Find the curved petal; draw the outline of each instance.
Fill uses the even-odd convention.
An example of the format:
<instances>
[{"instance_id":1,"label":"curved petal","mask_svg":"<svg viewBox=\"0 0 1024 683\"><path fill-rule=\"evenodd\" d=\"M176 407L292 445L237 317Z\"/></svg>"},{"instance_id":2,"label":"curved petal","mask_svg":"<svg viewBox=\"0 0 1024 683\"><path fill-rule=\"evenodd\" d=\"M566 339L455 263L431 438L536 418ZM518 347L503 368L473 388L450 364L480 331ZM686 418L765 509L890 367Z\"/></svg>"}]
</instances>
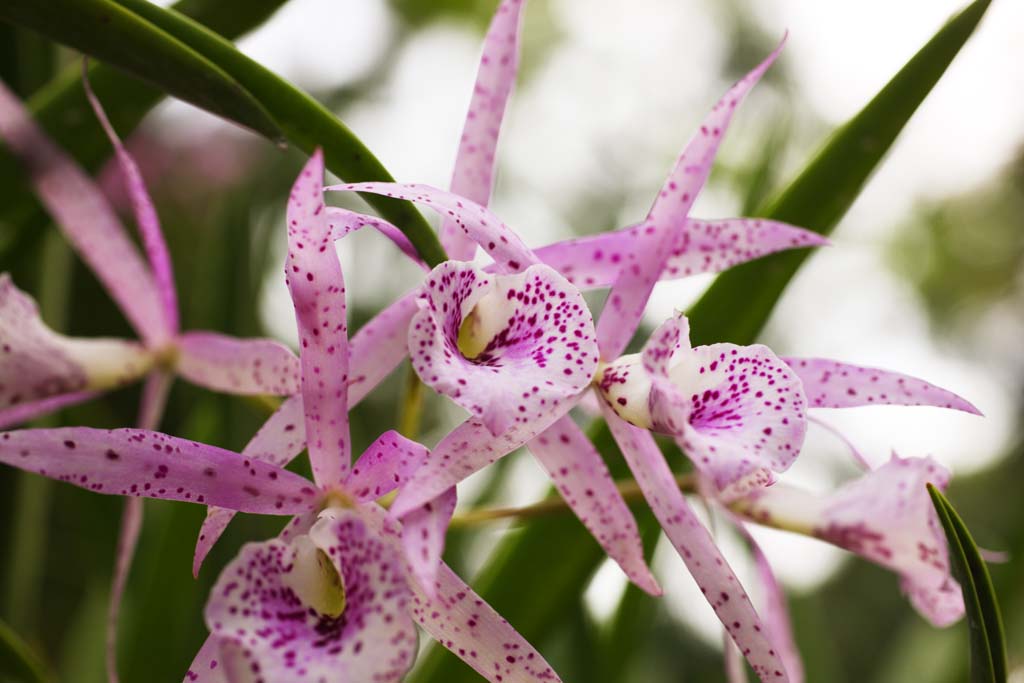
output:
<instances>
[{"instance_id":1,"label":"curved petal","mask_svg":"<svg viewBox=\"0 0 1024 683\"><path fill-rule=\"evenodd\" d=\"M802 382L810 407L815 408L842 408L880 404L918 406L932 406L958 410L981 416L980 411L969 402L954 393L915 377L881 369L854 365L822 358L783 358L793 369Z\"/></svg>"},{"instance_id":2,"label":"curved petal","mask_svg":"<svg viewBox=\"0 0 1024 683\"><path fill-rule=\"evenodd\" d=\"M421 258L411 242L400 229L385 220L375 217L362 214L339 207L326 207L326 213L332 240L337 241L349 233L369 225L389 239L407 256L415 263L426 270L430 269Z\"/></svg>"},{"instance_id":3,"label":"curved petal","mask_svg":"<svg viewBox=\"0 0 1024 683\"><path fill-rule=\"evenodd\" d=\"M115 388L139 379L153 366L154 356L140 344L114 339L80 339L65 337L50 330L41 319L34 300L15 286L6 273L0 276L0 409L38 402L66 394ZM36 407L41 409L52 404L41 404Z\"/></svg>"},{"instance_id":4,"label":"curved petal","mask_svg":"<svg viewBox=\"0 0 1024 683\"><path fill-rule=\"evenodd\" d=\"M517 424L528 423L547 410L552 402L576 395L588 385L597 366L597 351L590 312L578 291L547 266L532 266L520 274L488 276L471 264L447 261L434 269L424 285L421 309L413 318L409 333L409 348L413 367L426 385L449 397L483 421L495 436Z\"/></svg>"},{"instance_id":5,"label":"curved petal","mask_svg":"<svg viewBox=\"0 0 1024 683\"><path fill-rule=\"evenodd\" d=\"M764 681L789 681L781 659L767 636L767 631L743 588L714 543L712 537L693 512L679 488L650 432L634 427L620 418L606 404L601 407L611 431L654 514L718 617L757 675Z\"/></svg>"},{"instance_id":6,"label":"curved petal","mask_svg":"<svg viewBox=\"0 0 1024 683\"><path fill-rule=\"evenodd\" d=\"M205 612L208 627L237 661L244 662L264 680L283 681L302 676L325 683L359 681L399 681L412 663L416 649L416 630L407 612L410 599L401 562L393 548L370 532L357 513L332 509L308 533L289 544L279 540L247 544L233 562L226 567L213 590ZM318 549L330 560L344 594L343 611L339 614L322 611L308 602L309 595L299 596L297 584L322 571ZM301 538L311 540L313 545L301 543Z\"/></svg>"},{"instance_id":7,"label":"curved petal","mask_svg":"<svg viewBox=\"0 0 1024 683\"><path fill-rule=\"evenodd\" d=\"M492 190L496 148L505 108L514 84L519 63L521 25L521 11L525 4L522 0L503 0L498 6L484 40L483 51L467 115L461 136L450 187L451 191L484 206L488 205ZM464 234L453 219L442 222L440 237L444 247L452 260L472 260L477 245Z\"/></svg>"},{"instance_id":8,"label":"curved petal","mask_svg":"<svg viewBox=\"0 0 1024 683\"><path fill-rule=\"evenodd\" d=\"M529 448L547 472L559 492L576 515L607 553L636 585L652 595L660 595L662 590L646 565L643 546L635 520L615 484L601 456L587 437L570 416L564 416L528 443Z\"/></svg>"},{"instance_id":9,"label":"curved petal","mask_svg":"<svg viewBox=\"0 0 1024 683\"><path fill-rule=\"evenodd\" d=\"M302 391L306 414L305 420L309 454L315 481L321 487L340 483L348 474L351 457L347 397L349 358L344 280L324 210L322 193L323 153L318 149L301 172L292 189L288 204L288 252L286 260L286 279L293 301L299 330Z\"/></svg>"},{"instance_id":10,"label":"curved petal","mask_svg":"<svg viewBox=\"0 0 1024 683\"><path fill-rule=\"evenodd\" d=\"M150 269L128 237L116 215L99 188L36 124L16 97L0 82L0 132L11 151L26 165L37 196L79 254L90 267L136 331L151 346L161 345L170 340L173 333L167 326L161 295Z\"/></svg>"},{"instance_id":11,"label":"curved petal","mask_svg":"<svg viewBox=\"0 0 1024 683\"><path fill-rule=\"evenodd\" d=\"M15 406L0 411L0 430L21 424L57 411L63 408L85 402L99 395L98 392L83 391L57 395L52 397L28 403L21 403Z\"/></svg>"},{"instance_id":12,"label":"curved petal","mask_svg":"<svg viewBox=\"0 0 1024 683\"><path fill-rule=\"evenodd\" d=\"M602 358L611 359L620 356L634 334L654 285L659 280L671 253L674 241L672 226L684 223L695 199L705 182L723 136L739 103L776 58L782 48L781 44L765 60L732 87L705 118L698 132L686 146L652 206L643 224L636 228L634 243L612 288L597 326Z\"/></svg>"},{"instance_id":13,"label":"curved petal","mask_svg":"<svg viewBox=\"0 0 1024 683\"><path fill-rule=\"evenodd\" d=\"M220 662L220 640L213 636L209 636L204 642L187 671L182 683L229 683Z\"/></svg>"},{"instance_id":14,"label":"curved petal","mask_svg":"<svg viewBox=\"0 0 1024 683\"><path fill-rule=\"evenodd\" d=\"M532 252L513 231L485 207L464 197L426 185L373 182L328 186L325 190L365 192L411 201L429 206L445 218L452 221L464 234L483 248L501 268L509 272L516 272L538 261Z\"/></svg>"},{"instance_id":15,"label":"curved petal","mask_svg":"<svg viewBox=\"0 0 1024 683\"><path fill-rule=\"evenodd\" d=\"M182 334L177 341L180 353L176 370L181 376L196 384L215 391L239 395L269 394L289 397L300 390L300 363L291 350L282 344L268 339L241 339L212 332L199 331Z\"/></svg>"},{"instance_id":16,"label":"curved petal","mask_svg":"<svg viewBox=\"0 0 1024 683\"><path fill-rule=\"evenodd\" d=\"M76 427L8 432L0 433L0 462L99 493L173 500L216 505L244 512L271 514L295 514L309 508L315 500L316 492L307 480L288 471L218 448L154 432L134 429L103 430Z\"/></svg>"},{"instance_id":17,"label":"curved petal","mask_svg":"<svg viewBox=\"0 0 1024 683\"><path fill-rule=\"evenodd\" d=\"M350 356L349 365L351 370L348 392L349 409L353 408L395 368L408 353L408 336L410 323L418 308L419 288L396 300L359 329L350 342Z\"/></svg>"},{"instance_id":18,"label":"curved petal","mask_svg":"<svg viewBox=\"0 0 1024 683\"><path fill-rule=\"evenodd\" d=\"M242 451L242 455L279 467L286 467L305 447L305 430L302 397L297 394L285 400L275 413L268 419ZM193 576L197 576L206 557L235 515L235 510L212 506L208 509L197 539L192 568Z\"/></svg>"},{"instance_id":19,"label":"curved petal","mask_svg":"<svg viewBox=\"0 0 1024 683\"><path fill-rule=\"evenodd\" d=\"M431 597L437 597L434 593L438 570L441 564L447 530L457 503L457 495L455 487L451 487L433 500L405 515L401 519L402 528L401 539L403 548L412 576Z\"/></svg>"},{"instance_id":20,"label":"curved petal","mask_svg":"<svg viewBox=\"0 0 1024 683\"><path fill-rule=\"evenodd\" d=\"M161 300L167 331L175 335L179 329L179 316L177 295L171 261L156 211L141 174L135 161L125 148L106 115L98 99L94 94L89 83L87 65L83 62L82 82L88 100L98 120L108 137L115 150L115 156L131 201L136 222Z\"/></svg>"},{"instance_id":21,"label":"curved petal","mask_svg":"<svg viewBox=\"0 0 1024 683\"><path fill-rule=\"evenodd\" d=\"M357 460L345 484L345 488L361 503L372 501L403 485L422 464L429 454L429 450L420 443L410 440L393 430L389 430L378 437Z\"/></svg>"},{"instance_id":22,"label":"curved petal","mask_svg":"<svg viewBox=\"0 0 1024 683\"><path fill-rule=\"evenodd\" d=\"M754 218L738 218L706 220L688 218L683 222L673 225L672 245L660 279L665 280L723 271L733 266L776 252L796 248L827 245L829 240L816 233L776 221ZM555 243L533 250L539 260L553 268L582 290L608 287L614 284L635 245L641 225Z\"/></svg>"},{"instance_id":23,"label":"curved petal","mask_svg":"<svg viewBox=\"0 0 1024 683\"><path fill-rule=\"evenodd\" d=\"M426 593L414 589L412 616L428 634L455 654L490 683L535 683L539 681L557 683L561 680L536 649L447 566L443 563L439 570L433 599Z\"/></svg>"}]
</instances>

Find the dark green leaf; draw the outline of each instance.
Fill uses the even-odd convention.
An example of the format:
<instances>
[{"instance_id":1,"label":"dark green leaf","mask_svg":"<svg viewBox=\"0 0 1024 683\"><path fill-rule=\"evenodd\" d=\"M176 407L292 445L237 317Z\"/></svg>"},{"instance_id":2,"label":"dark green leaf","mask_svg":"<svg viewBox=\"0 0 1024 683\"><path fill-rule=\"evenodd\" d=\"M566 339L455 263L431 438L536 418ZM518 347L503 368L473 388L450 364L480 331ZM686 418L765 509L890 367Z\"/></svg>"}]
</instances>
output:
<instances>
[{"instance_id":1,"label":"dark green leaf","mask_svg":"<svg viewBox=\"0 0 1024 683\"><path fill-rule=\"evenodd\" d=\"M954 575L960 583L965 605L970 638L971 683L1005 683L1007 676L1007 664L1005 639L1000 611L987 566L964 523L951 504L939 490L928 483L928 490L948 541L951 564Z\"/></svg>"},{"instance_id":2,"label":"dark green leaf","mask_svg":"<svg viewBox=\"0 0 1024 683\"><path fill-rule=\"evenodd\" d=\"M4 622L0 620L0 678L5 679L9 678L27 683L43 683L52 680L41 661L28 645Z\"/></svg>"}]
</instances>

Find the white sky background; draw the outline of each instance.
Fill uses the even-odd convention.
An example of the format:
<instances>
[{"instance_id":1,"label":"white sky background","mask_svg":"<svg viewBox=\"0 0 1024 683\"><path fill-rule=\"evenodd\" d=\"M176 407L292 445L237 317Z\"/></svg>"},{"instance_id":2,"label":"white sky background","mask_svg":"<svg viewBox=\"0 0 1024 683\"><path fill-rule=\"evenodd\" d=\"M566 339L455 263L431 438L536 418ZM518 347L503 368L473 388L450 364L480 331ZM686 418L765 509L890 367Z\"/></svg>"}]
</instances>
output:
<instances>
[{"instance_id":1,"label":"white sky background","mask_svg":"<svg viewBox=\"0 0 1024 683\"><path fill-rule=\"evenodd\" d=\"M834 246L816 255L784 297L767 334L780 353L831 357L909 372L957 391L978 404L986 419L921 408L870 408L833 412L822 417L847 430L868 458L881 463L893 447L905 456L929 454L963 474L1000 456L1013 427L1016 398L1002 371L963 348L938 348L929 337L925 316L913 291L887 270L883 258L886 242L917 200L967 192L998 172L1024 140L1023 2L996 1L961 55L915 116L881 169L834 234ZM583 192L623 192L629 213L618 218L623 225L642 216L673 160L706 111L727 85L716 77L727 49L709 2L671 0L534 0L529 14L545 2L564 37L527 84L516 91L501 140L499 178L493 208L532 245L568 236L570 227L587 229L572 218L570 198ZM793 77L800 101L785 103L766 86L755 92L738 115L723 158L752 149L741 137L758 131L759 117L776 115L780 106L810 106L832 127L855 113L966 0L752 1L744 3L768 36L791 32L780 61ZM468 27L446 24L428 28L405 45L393 77L375 100L357 104L344 118L400 181L446 186L476 67L481 36ZM395 24L383 0L291 0L284 10L240 47L274 70L311 89L338 86L361 75L386 46ZM784 581L808 588L834 568L842 553L809 541L780 540L776 533L761 539ZM415 270L404 283L385 279L373 265L371 257L343 258L350 292L384 302L414 283ZM814 434L792 477L819 489L829 484L842 449L830 437ZM652 325L694 300L710 279L660 285L649 308ZM276 277L265 308L275 333L294 339L293 319L285 286ZM740 199L714 186L699 201L694 214L711 218L735 214ZM799 168L821 139L795 139L787 150L786 167ZM681 597L672 582L670 591L685 618L697 600ZM195 119L204 115L172 105L161 116ZM686 573L676 559L659 552L659 567ZM378 249L371 236L358 235L357 249ZM595 588L587 593L597 602L616 591Z\"/></svg>"}]
</instances>

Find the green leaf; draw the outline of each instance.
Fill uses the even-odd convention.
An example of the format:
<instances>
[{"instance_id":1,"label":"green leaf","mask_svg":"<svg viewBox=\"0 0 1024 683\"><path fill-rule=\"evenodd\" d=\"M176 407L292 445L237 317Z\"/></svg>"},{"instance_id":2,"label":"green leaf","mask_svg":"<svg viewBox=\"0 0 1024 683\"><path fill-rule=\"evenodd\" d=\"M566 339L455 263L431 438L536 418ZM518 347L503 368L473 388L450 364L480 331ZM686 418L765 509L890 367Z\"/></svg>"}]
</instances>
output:
<instances>
[{"instance_id":1,"label":"green leaf","mask_svg":"<svg viewBox=\"0 0 1024 683\"><path fill-rule=\"evenodd\" d=\"M239 83L209 60L167 33L110 0L50 0L44 3L33 0L9 0L0 6L0 17L14 24L32 29L50 38L105 61L162 88L171 94L222 117L270 137L279 137L278 128L257 100Z\"/></svg>"},{"instance_id":2,"label":"green leaf","mask_svg":"<svg viewBox=\"0 0 1024 683\"><path fill-rule=\"evenodd\" d=\"M1005 639L1001 615L987 566L964 523L951 504L939 490L929 483L928 490L948 541L950 559L954 575L960 583L965 605L970 637L971 683L1005 683L1007 676L1007 661Z\"/></svg>"},{"instance_id":3,"label":"green leaf","mask_svg":"<svg viewBox=\"0 0 1024 683\"><path fill-rule=\"evenodd\" d=\"M766 215L824 232L831 230L854 199L901 129L965 43L987 7L988 0L977 1L943 27L860 113L835 133L828 143L766 211ZM578 521L561 519L532 524L501 543L473 585L481 595L526 637L537 645L560 626L559 616L570 613L582 587L606 556ZM695 345L722 340L752 343L785 286L807 256L793 251L734 268L721 276L692 312L690 322ZM412 680L419 683L475 681L457 659L438 648L428 655ZM629 475L605 427L591 433L616 479ZM643 535L656 523L646 507L635 515ZM540 561L547 557L558 557L557 561Z\"/></svg>"},{"instance_id":4,"label":"green leaf","mask_svg":"<svg viewBox=\"0 0 1024 683\"><path fill-rule=\"evenodd\" d=\"M4 622L0 620L0 679L11 679L28 683L45 683L52 679L42 662L29 646Z\"/></svg>"}]
</instances>

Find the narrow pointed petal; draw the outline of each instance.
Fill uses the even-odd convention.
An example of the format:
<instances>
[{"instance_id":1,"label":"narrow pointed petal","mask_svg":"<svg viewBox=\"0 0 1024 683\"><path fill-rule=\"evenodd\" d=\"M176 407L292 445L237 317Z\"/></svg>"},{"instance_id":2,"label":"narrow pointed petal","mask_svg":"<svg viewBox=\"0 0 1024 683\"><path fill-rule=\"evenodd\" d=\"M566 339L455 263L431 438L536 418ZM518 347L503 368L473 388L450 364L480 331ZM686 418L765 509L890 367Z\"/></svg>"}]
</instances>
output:
<instances>
[{"instance_id":1,"label":"narrow pointed petal","mask_svg":"<svg viewBox=\"0 0 1024 683\"><path fill-rule=\"evenodd\" d=\"M673 238L670 252L660 279L665 280L681 278L704 273L717 273L736 265L780 251L828 244L828 240L816 233L775 221L755 218L736 218L716 220L688 219L673 226ZM538 259L554 268L576 286L584 290L608 287L614 284L635 245L643 225L639 224L615 231L554 243L534 250Z\"/></svg>"},{"instance_id":2,"label":"narrow pointed petal","mask_svg":"<svg viewBox=\"0 0 1024 683\"><path fill-rule=\"evenodd\" d=\"M299 331L302 391L306 414L305 420L309 454L316 483L322 487L340 483L348 474L351 458L347 397L348 389L349 356L344 280L324 210L323 195L323 158L321 150L316 150L292 187L287 210L288 236L288 253L286 261L286 279L294 304Z\"/></svg>"},{"instance_id":3,"label":"narrow pointed petal","mask_svg":"<svg viewBox=\"0 0 1024 683\"><path fill-rule=\"evenodd\" d=\"M316 491L304 478L282 469L218 448L158 433L134 429L104 430L77 427L7 432L0 434L0 462L99 493L173 500L221 506L244 512L271 514L294 514L305 510L315 502Z\"/></svg>"},{"instance_id":4,"label":"narrow pointed petal","mask_svg":"<svg viewBox=\"0 0 1024 683\"><path fill-rule=\"evenodd\" d=\"M220 640L213 636L209 636L204 642L187 671L182 683L229 683L224 673L224 669L220 661Z\"/></svg>"},{"instance_id":5,"label":"narrow pointed petal","mask_svg":"<svg viewBox=\"0 0 1024 683\"><path fill-rule=\"evenodd\" d=\"M444 218L450 221L470 239L480 245L505 272L517 272L530 265L538 262L534 254L510 228L485 207L464 197L426 185L373 182L328 186L325 190L365 192L401 199L429 206Z\"/></svg>"},{"instance_id":6,"label":"narrow pointed petal","mask_svg":"<svg viewBox=\"0 0 1024 683\"><path fill-rule=\"evenodd\" d=\"M363 400L402 360L408 353L408 338L410 322L418 309L418 288L396 300L359 329L351 339L349 364L351 371L348 389L348 400L350 409Z\"/></svg>"},{"instance_id":7,"label":"narrow pointed petal","mask_svg":"<svg viewBox=\"0 0 1024 683\"><path fill-rule=\"evenodd\" d=\"M659 279L673 250L674 236L672 226L684 224L695 199L707 180L716 153L737 106L775 59L782 48L781 44L770 56L733 86L705 118L698 132L683 151L642 225L636 228L635 241L611 290L597 327L602 358L613 359L620 356L635 332L654 286Z\"/></svg>"},{"instance_id":8,"label":"narrow pointed petal","mask_svg":"<svg viewBox=\"0 0 1024 683\"><path fill-rule=\"evenodd\" d=\"M485 207L489 202L493 186L496 149L505 109L515 81L519 63L523 0L501 0L484 40L483 51L465 123L462 132L450 187L451 191ZM441 229L441 241L451 260L472 260L477 245L451 220L444 220Z\"/></svg>"},{"instance_id":9,"label":"narrow pointed petal","mask_svg":"<svg viewBox=\"0 0 1024 683\"><path fill-rule=\"evenodd\" d=\"M662 591L646 564L643 547L635 520L615 484L601 456L587 437L570 416L564 416L528 444L530 450L548 473L557 489L569 506L606 552L635 584L652 595L660 595Z\"/></svg>"},{"instance_id":10,"label":"narrow pointed petal","mask_svg":"<svg viewBox=\"0 0 1024 683\"><path fill-rule=\"evenodd\" d=\"M55 412L64 408L88 401L98 396L98 392L83 391L56 395L49 398L27 403L21 403L15 406L0 411L0 430L6 429Z\"/></svg>"},{"instance_id":11,"label":"narrow pointed petal","mask_svg":"<svg viewBox=\"0 0 1024 683\"><path fill-rule=\"evenodd\" d=\"M6 273L0 276L0 409L16 407L24 403L39 404L33 409L26 409L25 415L53 405L39 402L64 395L116 388L140 379L154 363L154 356L139 344L115 339L80 339L65 337L50 330L42 320L35 302L15 286Z\"/></svg>"},{"instance_id":12,"label":"narrow pointed petal","mask_svg":"<svg viewBox=\"0 0 1024 683\"><path fill-rule=\"evenodd\" d=\"M850 439L840 430L833 425L822 420L813 415L808 415L808 422L815 424L824 429L844 444L849 452L852 458L861 470L866 471L872 470L873 466Z\"/></svg>"},{"instance_id":13,"label":"narrow pointed petal","mask_svg":"<svg viewBox=\"0 0 1024 683\"><path fill-rule=\"evenodd\" d=\"M447 396L481 420L495 436L512 426L533 421L552 407L554 401L562 401L586 389L597 367L597 351L591 315L580 293L550 268L538 264L518 274L488 276L472 264L446 261L434 269L424 284L420 310L413 318L409 333L410 355L414 369L426 385Z\"/></svg>"},{"instance_id":14,"label":"narrow pointed petal","mask_svg":"<svg viewBox=\"0 0 1024 683\"><path fill-rule=\"evenodd\" d=\"M410 440L393 430L389 430L377 438L357 460L345 484L345 489L349 492L361 503L372 501L402 486L422 464L428 456L429 450L420 443Z\"/></svg>"},{"instance_id":15,"label":"narrow pointed petal","mask_svg":"<svg viewBox=\"0 0 1024 683\"><path fill-rule=\"evenodd\" d=\"M179 331L178 301L171 261L157 213L136 162L125 148L90 86L86 65L83 61L83 84L86 95L92 108L115 150L115 156L130 198L137 226L161 299L166 328L172 335Z\"/></svg>"},{"instance_id":16,"label":"narrow pointed petal","mask_svg":"<svg viewBox=\"0 0 1024 683\"><path fill-rule=\"evenodd\" d=\"M285 400L277 410L263 425L242 451L243 456L279 467L285 467L305 449L305 429L302 396L297 394ZM204 560L235 515L235 510L211 506L208 510L200 530L196 545L193 562L193 576L197 576Z\"/></svg>"},{"instance_id":17,"label":"narrow pointed petal","mask_svg":"<svg viewBox=\"0 0 1024 683\"><path fill-rule=\"evenodd\" d=\"M300 363L291 350L282 344L268 339L241 339L212 332L187 332L179 337L178 346L180 354L177 366L178 373L190 382L218 392L240 395L263 395L290 396L300 391Z\"/></svg>"},{"instance_id":18,"label":"narrow pointed petal","mask_svg":"<svg viewBox=\"0 0 1024 683\"><path fill-rule=\"evenodd\" d=\"M173 332L167 325L162 296L150 269L128 237L116 214L96 184L60 149L53 143L31 118L22 103L0 82L0 133L9 150L25 164L38 198L82 258L90 267L136 331L150 345L161 345L170 340Z\"/></svg>"},{"instance_id":19,"label":"narrow pointed petal","mask_svg":"<svg viewBox=\"0 0 1024 683\"><path fill-rule=\"evenodd\" d=\"M407 256L415 263L426 270L430 269L421 258L411 242L400 229L385 220L375 217L362 214L339 207L327 207L326 212L332 240L338 241L351 232L355 231L367 226L371 226L390 240Z\"/></svg>"},{"instance_id":20,"label":"narrow pointed petal","mask_svg":"<svg viewBox=\"0 0 1024 683\"><path fill-rule=\"evenodd\" d=\"M602 405L603 412L614 437L657 519L723 625L762 681L789 681L782 660L766 636L767 631L745 592L708 532L695 515L678 486L650 432L634 427L620 418L606 405Z\"/></svg>"},{"instance_id":21,"label":"narrow pointed petal","mask_svg":"<svg viewBox=\"0 0 1024 683\"><path fill-rule=\"evenodd\" d=\"M457 495L455 487L451 487L435 499L405 515L401 519L402 528L401 537L403 549L413 577L428 595L435 599L436 581L444 549L446 533L457 503Z\"/></svg>"},{"instance_id":22,"label":"narrow pointed petal","mask_svg":"<svg viewBox=\"0 0 1024 683\"><path fill-rule=\"evenodd\" d=\"M980 411L971 403L954 393L915 377L881 369L854 365L821 358L783 358L800 378L811 408L843 408L870 405L884 405L932 406L957 410L981 416Z\"/></svg>"},{"instance_id":23,"label":"narrow pointed petal","mask_svg":"<svg viewBox=\"0 0 1024 683\"><path fill-rule=\"evenodd\" d=\"M925 487L927 482L945 490L950 478L948 470L930 458L901 458L894 455L889 462L844 485L833 493L817 496L795 488L778 485L755 493L732 506L757 523L811 535L855 553L900 575L902 588L916 609L935 626L944 627L956 621L965 613L961 591L950 572L946 540Z\"/></svg>"},{"instance_id":24,"label":"narrow pointed petal","mask_svg":"<svg viewBox=\"0 0 1024 683\"><path fill-rule=\"evenodd\" d=\"M286 681L301 677L326 683L348 683L352 681L399 682L412 663L416 649L416 629L407 612L411 598L400 558L388 542L371 532L356 511L333 510L324 514L308 534L288 544L280 540L247 544L220 576L204 612L212 634L221 640L221 650L249 671L259 671L259 680ZM322 611L324 605L308 603L316 594L302 594L306 576L320 573L318 551L332 564L345 598L340 615ZM236 681L229 662L228 681Z\"/></svg>"},{"instance_id":25,"label":"narrow pointed petal","mask_svg":"<svg viewBox=\"0 0 1024 683\"><path fill-rule=\"evenodd\" d=\"M557 683L561 680L539 652L446 565L441 564L434 592L437 598L431 598L424 592L416 591L413 601L412 616L427 633L455 654L490 683L535 683L539 681Z\"/></svg>"}]
</instances>

